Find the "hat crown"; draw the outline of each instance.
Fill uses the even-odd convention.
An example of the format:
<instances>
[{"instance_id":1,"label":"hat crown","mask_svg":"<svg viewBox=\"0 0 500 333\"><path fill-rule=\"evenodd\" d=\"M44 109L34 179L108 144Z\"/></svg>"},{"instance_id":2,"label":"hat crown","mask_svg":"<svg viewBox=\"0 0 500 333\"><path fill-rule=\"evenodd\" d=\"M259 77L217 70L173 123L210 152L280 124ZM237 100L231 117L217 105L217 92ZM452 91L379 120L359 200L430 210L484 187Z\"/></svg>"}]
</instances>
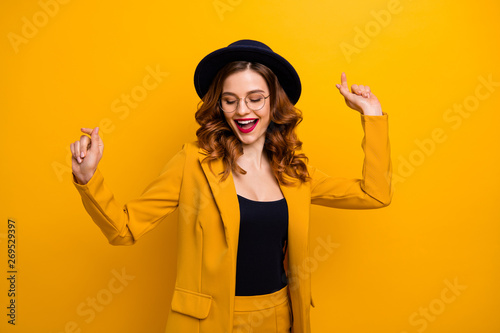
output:
<instances>
[{"instance_id":1,"label":"hat crown","mask_svg":"<svg viewBox=\"0 0 500 333\"><path fill-rule=\"evenodd\" d=\"M248 39L244 39L232 43L227 46L230 47L241 47L258 48L273 52L271 48L265 44L261 42L253 40Z\"/></svg>"}]
</instances>

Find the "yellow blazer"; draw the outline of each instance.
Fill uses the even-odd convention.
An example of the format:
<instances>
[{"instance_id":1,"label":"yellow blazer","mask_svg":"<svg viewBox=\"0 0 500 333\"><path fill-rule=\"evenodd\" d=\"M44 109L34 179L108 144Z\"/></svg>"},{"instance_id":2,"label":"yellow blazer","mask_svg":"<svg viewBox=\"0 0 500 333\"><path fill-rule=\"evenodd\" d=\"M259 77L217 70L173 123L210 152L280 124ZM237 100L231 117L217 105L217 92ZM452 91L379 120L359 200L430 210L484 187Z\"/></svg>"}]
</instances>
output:
<instances>
[{"instance_id":1,"label":"yellow blazer","mask_svg":"<svg viewBox=\"0 0 500 333\"><path fill-rule=\"evenodd\" d=\"M80 194L85 208L112 245L132 245L143 235L152 229L168 214L179 208L177 276L165 333L184 332L216 333L232 331L235 289L236 265L239 230L239 205L232 175L222 183L217 175L224 170L221 159L212 164L213 173L207 163L202 161L205 156L204 151L194 142L186 144L166 165L160 174L144 191L139 198L133 200L124 205L119 204L105 184L99 167L86 185L77 184L73 174L73 182ZM392 199L391 180L392 169L388 133L388 116L385 112L382 116L360 116L365 136L361 142L365 156L361 179L348 179L329 176L312 166L307 166L313 180L306 183L280 187L289 207L288 252L288 279L293 318L293 329L295 333L310 333L310 305L312 305L310 272L306 269L309 255L309 215L311 203L338 208L362 209L386 207Z\"/></svg>"}]
</instances>

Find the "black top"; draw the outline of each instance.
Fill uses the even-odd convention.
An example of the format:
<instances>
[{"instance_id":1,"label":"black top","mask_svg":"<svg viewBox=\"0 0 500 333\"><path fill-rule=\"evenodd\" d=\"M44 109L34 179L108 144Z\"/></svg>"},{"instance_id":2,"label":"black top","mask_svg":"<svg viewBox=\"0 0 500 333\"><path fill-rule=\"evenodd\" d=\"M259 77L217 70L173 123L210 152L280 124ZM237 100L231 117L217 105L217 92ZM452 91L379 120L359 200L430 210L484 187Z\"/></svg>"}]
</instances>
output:
<instances>
[{"instance_id":1,"label":"black top","mask_svg":"<svg viewBox=\"0 0 500 333\"><path fill-rule=\"evenodd\" d=\"M275 201L254 201L238 195L240 210L240 222L236 277L236 296L247 296L267 294L280 290L288 284L283 264L286 248L288 228L288 208L285 198Z\"/></svg>"}]
</instances>

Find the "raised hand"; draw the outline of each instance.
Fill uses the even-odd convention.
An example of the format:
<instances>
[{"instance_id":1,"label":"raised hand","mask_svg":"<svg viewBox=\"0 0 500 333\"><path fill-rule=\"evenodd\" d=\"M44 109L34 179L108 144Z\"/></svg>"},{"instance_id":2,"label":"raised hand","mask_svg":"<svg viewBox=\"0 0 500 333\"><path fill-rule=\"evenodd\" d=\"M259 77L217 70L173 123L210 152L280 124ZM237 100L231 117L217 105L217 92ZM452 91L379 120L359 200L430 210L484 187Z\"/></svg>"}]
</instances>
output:
<instances>
[{"instance_id":1,"label":"raised hand","mask_svg":"<svg viewBox=\"0 0 500 333\"><path fill-rule=\"evenodd\" d=\"M93 129L89 128L81 128L82 132L91 135L82 135L78 141L71 143L70 147L72 155L72 170L79 184L86 184L92 177L103 154L104 145L98 133L99 128L97 127Z\"/></svg>"},{"instance_id":2,"label":"raised hand","mask_svg":"<svg viewBox=\"0 0 500 333\"><path fill-rule=\"evenodd\" d=\"M369 86L359 85L353 84L351 87L352 92L349 91L347 83L346 74L343 72L341 75L341 84L336 84L336 86L344 97L347 105L351 108L365 115L382 115L382 110L381 105L379 101L376 96L372 93Z\"/></svg>"}]
</instances>

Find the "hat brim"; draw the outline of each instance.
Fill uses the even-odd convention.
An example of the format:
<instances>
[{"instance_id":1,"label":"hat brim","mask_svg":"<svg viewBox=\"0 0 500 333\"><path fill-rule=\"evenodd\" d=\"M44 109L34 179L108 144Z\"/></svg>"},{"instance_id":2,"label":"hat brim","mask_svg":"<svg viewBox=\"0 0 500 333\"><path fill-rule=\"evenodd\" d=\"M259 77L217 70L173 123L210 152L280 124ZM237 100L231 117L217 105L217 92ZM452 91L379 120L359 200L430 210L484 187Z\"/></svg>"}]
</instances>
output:
<instances>
[{"instance_id":1,"label":"hat brim","mask_svg":"<svg viewBox=\"0 0 500 333\"><path fill-rule=\"evenodd\" d=\"M296 105L301 93L301 85L299 76L291 64L285 59L276 53L262 48L243 46L235 46L219 49L209 54L201 60L196 69L194 77L196 91L199 97L203 98L217 73L221 69L228 63L235 61L246 61L260 63L271 69L278 79L280 84L285 91L290 101Z\"/></svg>"}]
</instances>

